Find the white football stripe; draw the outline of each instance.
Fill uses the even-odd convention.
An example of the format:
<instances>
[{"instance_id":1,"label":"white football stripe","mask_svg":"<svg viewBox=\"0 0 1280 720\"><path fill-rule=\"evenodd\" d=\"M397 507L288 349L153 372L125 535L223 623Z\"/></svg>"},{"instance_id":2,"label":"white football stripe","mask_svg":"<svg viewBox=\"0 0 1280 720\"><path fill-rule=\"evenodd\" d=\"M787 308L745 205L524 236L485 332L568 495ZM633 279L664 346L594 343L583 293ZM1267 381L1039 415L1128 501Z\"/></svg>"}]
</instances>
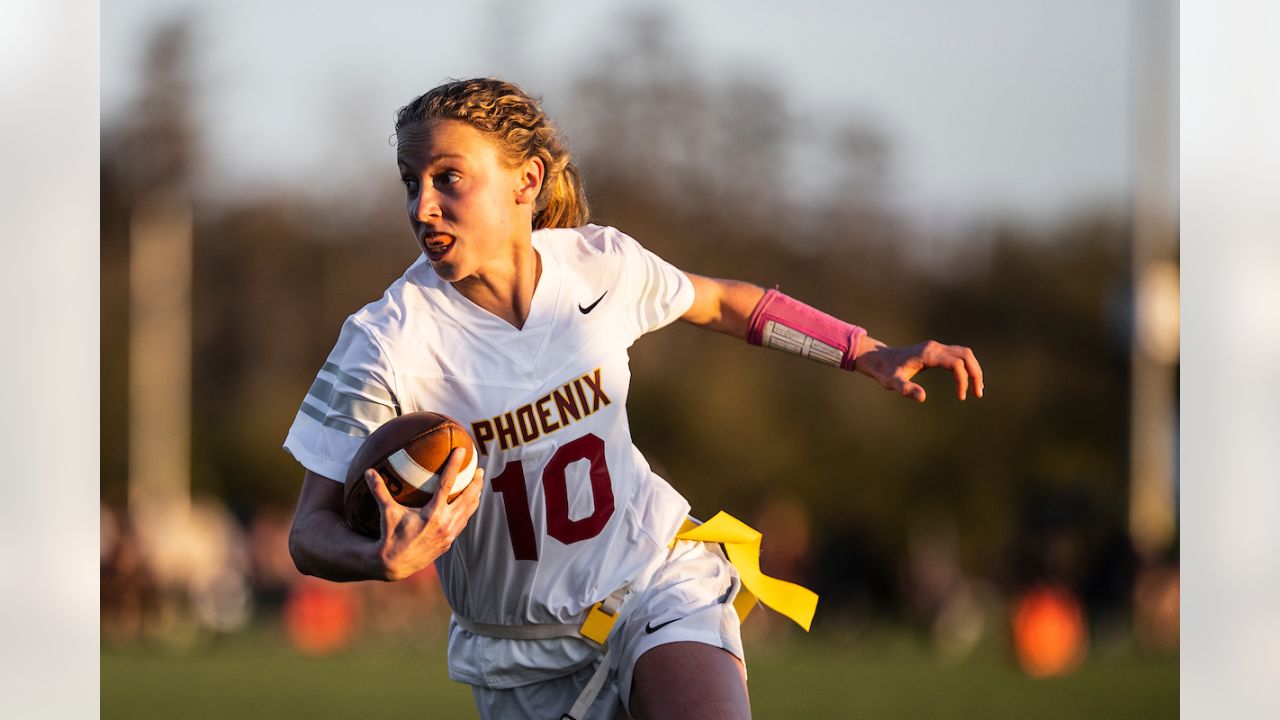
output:
<instances>
[{"instance_id":1,"label":"white football stripe","mask_svg":"<svg viewBox=\"0 0 1280 720\"><path fill-rule=\"evenodd\" d=\"M401 449L389 456L388 460L392 467L401 478L414 487L424 492L433 493L438 489L439 481L439 475L424 468L418 464L409 455L405 449ZM477 467L477 454L473 451L471 460L465 468L460 471L453 488L451 496L465 488L470 482Z\"/></svg>"},{"instance_id":2,"label":"white football stripe","mask_svg":"<svg viewBox=\"0 0 1280 720\"><path fill-rule=\"evenodd\" d=\"M429 492L433 491L435 484L425 487L437 479L437 475L417 464L409 455L405 449L400 449L389 457L388 460L392 467L402 479L417 489Z\"/></svg>"},{"instance_id":3,"label":"white football stripe","mask_svg":"<svg viewBox=\"0 0 1280 720\"><path fill-rule=\"evenodd\" d=\"M461 491L470 484L477 469L478 454L473 449L471 460L460 472L456 480L451 492L455 494Z\"/></svg>"}]
</instances>

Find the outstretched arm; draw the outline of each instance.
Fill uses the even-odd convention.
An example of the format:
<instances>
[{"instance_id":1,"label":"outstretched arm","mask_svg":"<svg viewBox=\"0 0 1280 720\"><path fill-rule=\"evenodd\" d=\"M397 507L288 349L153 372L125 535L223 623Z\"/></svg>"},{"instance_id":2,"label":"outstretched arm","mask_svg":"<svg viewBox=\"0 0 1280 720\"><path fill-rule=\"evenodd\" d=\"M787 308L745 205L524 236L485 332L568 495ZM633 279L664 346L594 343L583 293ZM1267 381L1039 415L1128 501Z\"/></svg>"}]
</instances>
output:
<instances>
[{"instance_id":1,"label":"outstretched arm","mask_svg":"<svg viewBox=\"0 0 1280 720\"><path fill-rule=\"evenodd\" d=\"M691 306L681 319L694 325L786 351L859 372L879 382L884 388L920 402L926 399L925 389L911 380L921 370L931 367L949 369L956 378L958 398L965 400L971 384L977 397L983 396L982 370L970 348L929 341L906 347L891 347L872 337L860 328L836 319L775 291L766 291L749 283L711 278L686 273L693 284L695 296ZM765 328L771 321L790 329L783 331L790 337L807 336L832 349L830 354L812 352L813 343L769 342L763 337L775 328Z\"/></svg>"}]
</instances>

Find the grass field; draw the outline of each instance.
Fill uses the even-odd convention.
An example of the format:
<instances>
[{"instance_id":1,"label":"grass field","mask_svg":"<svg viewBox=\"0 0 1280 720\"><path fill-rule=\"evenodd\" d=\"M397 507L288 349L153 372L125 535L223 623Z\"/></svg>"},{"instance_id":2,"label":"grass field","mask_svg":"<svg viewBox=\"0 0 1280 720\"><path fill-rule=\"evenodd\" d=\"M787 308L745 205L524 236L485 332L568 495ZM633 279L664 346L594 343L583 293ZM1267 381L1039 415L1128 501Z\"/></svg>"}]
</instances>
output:
<instances>
[{"instance_id":1,"label":"grass field","mask_svg":"<svg viewBox=\"0 0 1280 720\"><path fill-rule=\"evenodd\" d=\"M963 663L943 662L925 645L900 632L845 642L836 637L811 636L763 647L748 641L750 688L756 718L1030 718L1035 719L1178 718L1178 658L1143 658L1124 644L1095 649L1094 656L1072 676L1037 681L1022 676L997 647L984 647ZM101 718L251 720L262 718L474 718L469 688L447 680L442 639L414 647L366 644L330 657L305 657L290 649L275 632L264 629L188 651L106 648L102 651Z\"/></svg>"}]
</instances>

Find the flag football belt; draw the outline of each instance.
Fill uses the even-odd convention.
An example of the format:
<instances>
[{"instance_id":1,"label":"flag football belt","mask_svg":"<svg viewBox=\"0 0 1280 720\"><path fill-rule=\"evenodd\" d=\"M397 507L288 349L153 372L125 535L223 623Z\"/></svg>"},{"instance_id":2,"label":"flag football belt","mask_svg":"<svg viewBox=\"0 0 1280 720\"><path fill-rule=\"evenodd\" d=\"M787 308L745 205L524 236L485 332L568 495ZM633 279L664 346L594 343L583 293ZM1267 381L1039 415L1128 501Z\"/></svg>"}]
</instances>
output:
<instances>
[{"instance_id":1,"label":"flag football belt","mask_svg":"<svg viewBox=\"0 0 1280 720\"><path fill-rule=\"evenodd\" d=\"M814 592L797 584L766 576L761 570L759 564L762 533L722 511L701 524L691 518L686 518L680 530L671 542L672 547L677 541L686 540L720 544L724 548L725 554L740 576L742 587L734 601L734 606L742 622L758 602L791 619L806 631L810 629L818 598Z\"/></svg>"},{"instance_id":2,"label":"flag football belt","mask_svg":"<svg viewBox=\"0 0 1280 720\"><path fill-rule=\"evenodd\" d=\"M742 585L733 603L741 622L746 618L758 601L792 620L809 631L819 596L802 586L764 575L759 566L762 533L722 511L703 524L691 518L685 519L680 530L670 542L669 548L682 540L721 544L728 560L739 573ZM608 674L612 652L606 641L618 618L621 605L632 594L627 584L590 608L581 624L528 624L512 625L479 623L454 614L454 619L462 628L476 635L515 640L541 640L576 636L606 651L601 662L569 712L561 716L561 720L580 720L598 695Z\"/></svg>"}]
</instances>

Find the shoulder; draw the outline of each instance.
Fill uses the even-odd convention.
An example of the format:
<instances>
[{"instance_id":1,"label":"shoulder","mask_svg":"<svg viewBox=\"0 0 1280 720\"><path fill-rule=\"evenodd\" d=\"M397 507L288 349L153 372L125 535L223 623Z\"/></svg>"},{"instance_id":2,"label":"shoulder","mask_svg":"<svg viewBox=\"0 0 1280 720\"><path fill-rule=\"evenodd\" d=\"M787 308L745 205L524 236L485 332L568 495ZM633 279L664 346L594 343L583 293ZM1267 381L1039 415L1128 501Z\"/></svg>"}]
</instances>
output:
<instances>
[{"instance_id":1,"label":"shoulder","mask_svg":"<svg viewBox=\"0 0 1280 720\"><path fill-rule=\"evenodd\" d=\"M644 260L650 255L636 240L614 227L588 224L580 227L541 230L544 240L570 269L584 272L596 277L600 275L611 276L623 273L644 264Z\"/></svg>"},{"instance_id":2,"label":"shoulder","mask_svg":"<svg viewBox=\"0 0 1280 720\"><path fill-rule=\"evenodd\" d=\"M352 332L364 336L368 342L384 353L393 353L410 327L419 332L435 324L435 319L438 314L438 303L432 303L433 294L440 293L438 278L423 257L419 257L403 274L385 290L381 297L367 304L349 316L344 326L344 334L350 328Z\"/></svg>"},{"instance_id":3,"label":"shoulder","mask_svg":"<svg viewBox=\"0 0 1280 720\"><path fill-rule=\"evenodd\" d=\"M604 256L624 254L640 246L635 240L616 228L609 226L588 224L574 228L560 228L540 230L549 243L561 251L575 252L589 256Z\"/></svg>"}]
</instances>

